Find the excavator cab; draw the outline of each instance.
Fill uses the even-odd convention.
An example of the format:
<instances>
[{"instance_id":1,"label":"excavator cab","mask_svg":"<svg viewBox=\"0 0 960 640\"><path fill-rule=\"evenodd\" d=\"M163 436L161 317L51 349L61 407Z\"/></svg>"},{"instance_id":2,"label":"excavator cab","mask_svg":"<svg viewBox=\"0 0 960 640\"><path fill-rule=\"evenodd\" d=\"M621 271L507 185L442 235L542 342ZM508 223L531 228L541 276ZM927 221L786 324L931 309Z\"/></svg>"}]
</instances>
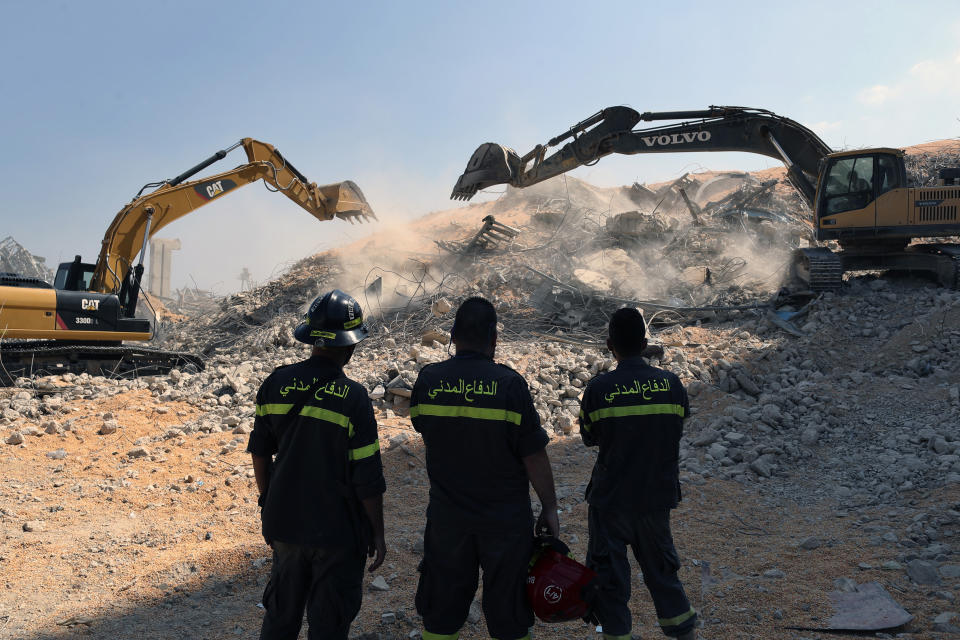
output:
<instances>
[{"instance_id":1,"label":"excavator cab","mask_svg":"<svg viewBox=\"0 0 960 640\"><path fill-rule=\"evenodd\" d=\"M91 288L91 283L96 265L82 262L81 256L77 255L72 262L62 263L59 266L55 277L54 288L59 290L76 291L89 291Z\"/></svg>"},{"instance_id":2,"label":"excavator cab","mask_svg":"<svg viewBox=\"0 0 960 640\"><path fill-rule=\"evenodd\" d=\"M816 210L818 223L818 240L840 238L866 234L875 235L877 226L906 225L907 220L886 220L887 215L880 215L890 209L905 211L905 203L898 202L906 195L904 189L908 186L902 151L893 149L872 149L829 154L825 159L820 181Z\"/></svg>"}]
</instances>

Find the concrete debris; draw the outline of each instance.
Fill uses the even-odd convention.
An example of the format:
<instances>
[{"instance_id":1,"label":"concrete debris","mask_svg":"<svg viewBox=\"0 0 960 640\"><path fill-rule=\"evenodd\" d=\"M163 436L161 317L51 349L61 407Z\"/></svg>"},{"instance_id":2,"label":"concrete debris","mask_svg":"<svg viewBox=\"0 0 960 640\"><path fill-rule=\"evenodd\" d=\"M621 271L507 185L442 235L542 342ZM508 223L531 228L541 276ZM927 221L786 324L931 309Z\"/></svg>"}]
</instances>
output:
<instances>
[{"instance_id":1,"label":"concrete debris","mask_svg":"<svg viewBox=\"0 0 960 640\"><path fill-rule=\"evenodd\" d=\"M485 252L503 248L510 245L514 239L520 234L519 230L496 221L493 215L489 215L483 218L483 226L470 241L457 243L441 240L435 241L438 246L448 252L466 256L474 253Z\"/></svg>"},{"instance_id":2,"label":"concrete debris","mask_svg":"<svg viewBox=\"0 0 960 640\"><path fill-rule=\"evenodd\" d=\"M98 432L101 435L109 435L114 433L118 430L119 426L115 420L111 419L105 419Z\"/></svg>"},{"instance_id":3,"label":"concrete debris","mask_svg":"<svg viewBox=\"0 0 960 640\"><path fill-rule=\"evenodd\" d=\"M918 145L918 152L906 154L904 158L908 176L914 186L932 186L937 184L941 170L947 168L954 168L960 166L960 140L953 140L945 143L935 143L931 145Z\"/></svg>"},{"instance_id":4,"label":"concrete debris","mask_svg":"<svg viewBox=\"0 0 960 640\"><path fill-rule=\"evenodd\" d=\"M42 532L44 529L44 522L40 520L31 520L23 523L22 528L23 532Z\"/></svg>"},{"instance_id":5,"label":"concrete debris","mask_svg":"<svg viewBox=\"0 0 960 640\"><path fill-rule=\"evenodd\" d=\"M728 174L721 181L688 175L680 187L697 206L702 225L696 226L678 190L677 209L667 209L665 194L647 206L623 192L597 191L571 178L539 192L508 190L498 201L479 206L523 232L495 251L450 256L425 240L426 249L393 259L396 248L358 265L363 250L335 252L305 258L276 280L212 302L209 308L163 329L158 346L204 354L205 371L175 370L167 376L127 380L65 375L0 390L0 434L9 456L35 453L48 466L97 465L77 453L54 463L43 454L82 439L142 476L135 488L185 496L254 482L243 447L256 413L255 391L274 367L300 361L309 351L291 335L306 306L320 292L337 286L360 297L371 333L346 368L368 391L382 429L381 451L397 471L396 482L425 491L426 478L420 440L407 421L410 391L422 367L446 358L453 311L467 296L482 295L494 302L499 315L497 360L524 375L536 409L552 440L573 445L578 437L578 398L591 378L616 366L603 344L610 312L628 303L643 309L656 350L649 355L682 378L692 403L678 455L686 504L696 504L698 487L719 480L740 484L774 509L824 504L851 523L850 530L869 552L849 560L851 571L939 602L935 614L949 608L960 575L953 539L960 522L960 504L950 497L960 485L960 368L960 292L933 287L907 276L852 275L840 293L790 303L768 314L777 283L763 258L770 252L788 251L795 235L768 236L766 230L794 224L751 217L783 187ZM98 402L128 391L156 400L155 412L172 418L188 405L194 413L141 439L124 437L132 428L126 418L104 413L69 414L74 401ZM206 446L187 480L155 486L147 474L187 441ZM563 508L582 507L584 486L570 479L572 469L589 468L593 454L578 445L577 453L554 459ZM795 533L793 554L816 563L848 547L813 524ZM752 576L768 588L804 578L793 565L759 567ZM400 594L399 582L378 575L369 588L390 589L378 611L401 612L390 599ZM398 548L422 555L422 535L412 530L397 538ZM728 518L723 536L766 535ZM615 242L609 228L636 229L636 241ZM743 216L715 205L736 191ZM837 586L841 593L863 595L863 586L844 581ZM16 525L45 513L25 500L34 510L15 520ZM746 184L764 193L744 205ZM461 226L449 225L448 238L469 237ZM764 619L796 615L785 607L779 615L763 610ZM924 634L934 625L930 614L919 627ZM55 442L38 450L35 437ZM724 584L715 582L710 597L722 592ZM363 294L378 277L380 287Z\"/></svg>"},{"instance_id":6,"label":"concrete debris","mask_svg":"<svg viewBox=\"0 0 960 640\"><path fill-rule=\"evenodd\" d=\"M372 591L381 591L379 592L389 591L389 586L383 576L376 576L369 584L369 589Z\"/></svg>"},{"instance_id":7,"label":"concrete debris","mask_svg":"<svg viewBox=\"0 0 960 640\"><path fill-rule=\"evenodd\" d=\"M30 278L36 278L49 283L53 282L54 273L46 264L44 258L31 254L11 236L7 237L0 241L0 273L11 273Z\"/></svg>"},{"instance_id":8,"label":"concrete debris","mask_svg":"<svg viewBox=\"0 0 960 640\"><path fill-rule=\"evenodd\" d=\"M434 316L440 318L444 316L452 310L452 305L448 299L441 297L433 302L431 305L431 310Z\"/></svg>"},{"instance_id":9,"label":"concrete debris","mask_svg":"<svg viewBox=\"0 0 960 640\"><path fill-rule=\"evenodd\" d=\"M855 586L853 590L847 589L831 592L829 598L835 612L824 629L836 631L879 631L903 626L913 620L913 616L897 603L881 584L875 582Z\"/></svg>"}]
</instances>

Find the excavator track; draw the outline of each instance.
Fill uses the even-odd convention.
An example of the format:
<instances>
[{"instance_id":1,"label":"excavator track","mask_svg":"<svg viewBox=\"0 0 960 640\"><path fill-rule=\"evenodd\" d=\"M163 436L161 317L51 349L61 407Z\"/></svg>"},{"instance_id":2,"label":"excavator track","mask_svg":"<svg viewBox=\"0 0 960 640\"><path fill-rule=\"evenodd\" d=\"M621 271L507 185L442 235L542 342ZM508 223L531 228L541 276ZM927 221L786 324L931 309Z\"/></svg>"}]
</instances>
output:
<instances>
[{"instance_id":1,"label":"excavator track","mask_svg":"<svg viewBox=\"0 0 960 640\"><path fill-rule=\"evenodd\" d=\"M952 280L948 272L943 274L939 278L941 285L956 290L960 290L960 244L931 244L929 245L918 245L917 249L924 252L933 253L945 256L951 259L953 265Z\"/></svg>"},{"instance_id":2,"label":"excavator track","mask_svg":"<svg viewBox=\"0 0 960 640\"><path fill-rule=\"evenodd\" d=\"M791 266L791 277L804 283L814 292L838 291L842 285L844 269L841 256L826 248L818 247L796 249Z\"/></svg>"},{"instance_id":3,"label":"excavator track","mask_svg":"<svg viewBox=\"0 0 960 640\"><path fill-rule=\"evenodd\" d=\"M132 346L117 344L103 344L67 343L47 341L16 341L0 343L0 384L9 384L18 377L53 375L68 373L98 375L115 378L144 376L164 374L172 369L192 366L200 371L205 367L202 359L192 354L163 350L142 346Z\"/></svg>"}]
</instances>

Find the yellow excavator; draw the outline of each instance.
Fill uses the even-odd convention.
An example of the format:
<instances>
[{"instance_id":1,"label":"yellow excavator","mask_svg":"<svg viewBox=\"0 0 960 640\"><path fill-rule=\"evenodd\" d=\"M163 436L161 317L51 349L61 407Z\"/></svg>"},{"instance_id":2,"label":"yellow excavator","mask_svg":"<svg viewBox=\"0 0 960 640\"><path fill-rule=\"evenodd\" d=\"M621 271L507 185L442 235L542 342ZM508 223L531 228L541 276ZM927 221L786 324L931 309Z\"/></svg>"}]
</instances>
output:
<instances>
[{"instance_id":1,"label":"yellow excavator","mask_svg":"<svg viewBox=\"0 0 960 640\"><path fill-rule=\"evenodd\" d=\"M74 261L60 264L52 286L43 280L0 272L0 380L9 380L19 375L40 373L87 372L94 374L134 373L152 374L189 363L201 369L204 363L194 355L121 343L151 340L154 331L149 319L135 317L144 268L143 263L149 240L166 225L244 185L263 180L268 189L283 193L320 221L340 218L354 223L377 218L356 183L349 181L317 186L287 161L274 146L247 137L171 179L146 184L113 219L105 234L96 263L84 263L78 254ZM200 179L188 180L239 147L245 150L248 161L234 169Z\"/></svg>"},{"instance_id":2,"label":"yellow excavator","mask_svg":"<svg viewBox=\"0 0 960 640\"><path fill-rule=\"evenodd\" d=\"M780 160L786 165L788 179L814 213L815 236L818 241L837 240L842 251L836 252L824 246L797 249L791 262L789 278L814 291L838 290L845 271L884 269L916 271L932 274L943 286L960 288L960 244L941 242L911 243L914 238L941 238L960 235L960 168L942 167L937 186L913 187L907 174L902 149L881 148L833 152L815 133L790 119L762 109L714 105L705 110L640 113L626 106L606 108L522 156L502 145L486 142L474 152L450 197L468 201L480 189L504 183L521 189L582 166L592 164L610 153L628 154L707 151L740 151L756 153ZM677 124L634 129L640 121L664 121L679 120ZM569 142L548 156L548 150L571 138Z\"/></svg>"}]
</instances>

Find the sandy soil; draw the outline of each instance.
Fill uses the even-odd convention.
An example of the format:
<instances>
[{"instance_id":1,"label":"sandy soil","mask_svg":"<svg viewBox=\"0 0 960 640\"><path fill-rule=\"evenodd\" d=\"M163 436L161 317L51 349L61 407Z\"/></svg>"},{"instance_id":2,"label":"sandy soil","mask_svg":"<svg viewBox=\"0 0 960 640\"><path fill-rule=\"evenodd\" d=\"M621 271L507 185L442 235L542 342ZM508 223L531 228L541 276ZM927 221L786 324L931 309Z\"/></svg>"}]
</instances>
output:
<instances>
[{"instance_id":1,"label":"sandy soil","mask_svg":"<svg viewBox=\"0 0 960 640\"><path fill-rule=\"evenodd\" d=\"M2 448L3 477L0 481L0 569L0 638L254 638L263 612L257 605L269 571L269 550L262 542L248 457L243 451L246 436L229 433L201 434L142 444L146 451L136 451L138 438L156 435L195 416L194 407L156 401L148 391L125 391L95 403L75 401L62 410L75 419L70 433L29 437L24 445ZM879 581L917 618L916 630L927 628L939 605L906 582L903 573L880 570L883 561L895 559L891 547L869 547L862 511L854 518L827 501L799 504L760 497L755 487L714 479L685 484L685 499L674 515L675 536L683 559L681 576L705 623L704 638L830 637L816 633L786 630L787 626L817 626L832 614L826 597L836 576L853 576L858 582ZM353 633L378 632L385 638L406 638L418 625L412 604L427 489L421 444L404 417L381 420L381 438L386 444L402 433L411 439L383 453L389 490L386 499L389 546L387 562L379 572L391 585L387 592L368 591ZM549 446L561 502L563 532L577 556L583 558L586 547L586 507L581 498L594 457L575 436L555 438ZM635 632L657 638L653 608L638 576L634 579ZM595 635L585 624L537 625L537 638L586 638ZM957 489L916 495L915 506L936 508L960 502ZM122 428L111 435L97 435L103 412L111 412ZM800 549L797 542L814 533L825 543L813 552ZM462 638L485 638L482 623L466 625ZM381 625L382 613L394 612L397 623ZM781 569L786 578L763 577L764 570ZM46 454L59 449L67 454L61 461ZM873 569L857 568L866 561Z\"/></svg>"}]
</instances>

